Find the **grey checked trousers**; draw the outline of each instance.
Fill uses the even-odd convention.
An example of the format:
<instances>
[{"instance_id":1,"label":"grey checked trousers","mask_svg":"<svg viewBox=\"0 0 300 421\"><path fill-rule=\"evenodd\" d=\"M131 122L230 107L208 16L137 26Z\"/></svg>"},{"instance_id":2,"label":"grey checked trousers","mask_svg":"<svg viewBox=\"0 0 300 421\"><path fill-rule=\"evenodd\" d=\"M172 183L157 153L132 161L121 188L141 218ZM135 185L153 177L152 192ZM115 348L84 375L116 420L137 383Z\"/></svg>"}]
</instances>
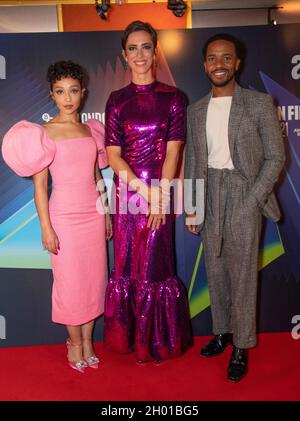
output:
<instances>
[{"instance_id":1,"label":"grey checked trousers","mask_svg":"<svg viewBox=\"0 0 300 421\"><path fill-rule=\"evenodd\" d=\"M258 257L262 217L255 198L249 194L251 184L235 170L222 170L209 168L208 172L207 187L206 212L203 230L201 234L203 241L206 271L210 296L214 334L233 333L233 342L236 347L243 348L249 348L256 345L256 316Z\"/></svg>"}]
</instances>

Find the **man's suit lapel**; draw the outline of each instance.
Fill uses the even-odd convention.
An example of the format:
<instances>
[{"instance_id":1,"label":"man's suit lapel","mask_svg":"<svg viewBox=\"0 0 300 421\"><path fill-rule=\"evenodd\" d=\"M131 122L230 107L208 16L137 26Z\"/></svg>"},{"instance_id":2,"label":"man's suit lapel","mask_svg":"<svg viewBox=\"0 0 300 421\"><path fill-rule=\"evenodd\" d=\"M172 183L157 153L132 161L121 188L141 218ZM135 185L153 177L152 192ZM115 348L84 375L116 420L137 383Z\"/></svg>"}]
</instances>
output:
<instances>
[{"instance_id":1,"label":"man's suit lapel","mask_svg":"<svg viewBox=\"0 0 300 421\"><path fill-rule=\"evenodd\" d=\"M211 93L205 97L198 102L194 109L192 125L194 134L195 134L195 138L200 149L204 154L203 158L207 158L207 146L206 129L206 125L207 111L208 105L211 95Z\"/></svg>"},{"instance_id":2,"label":"man's suit lapel","mask_svg":"<svg viewBox=\"0 0 300 421\"><path fill-rule=\"evenodd\" d=\"M228 128L228 133L230 153L232 160L234 159L234 150L235 142L238 136L239 129L244 110L244 108L242 88L236 83L232 99L232 103L230 112Z\"/></svg>"}]
</instances>

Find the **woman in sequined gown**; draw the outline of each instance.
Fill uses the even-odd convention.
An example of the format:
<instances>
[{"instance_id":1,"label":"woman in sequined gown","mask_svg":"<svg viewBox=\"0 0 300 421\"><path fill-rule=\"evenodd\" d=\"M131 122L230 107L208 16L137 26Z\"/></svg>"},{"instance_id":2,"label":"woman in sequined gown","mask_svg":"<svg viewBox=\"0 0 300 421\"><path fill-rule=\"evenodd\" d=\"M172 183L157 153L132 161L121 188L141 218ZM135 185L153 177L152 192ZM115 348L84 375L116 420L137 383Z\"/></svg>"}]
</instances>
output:
<instances>
[{"instance_id":1,"label":"woman in sequined gown","mask_svg":"<svg viewBox=\"0 0 300 421\"><path fill-rule=\"evenodd\" d=\"M121 353L134 351L137 362L157 361L182 355L191 344L191 335L189 315L185 289L175 274L174 251L172 240L174 214L166 214L163 209L163 204L156 201L157 211L150 207L155 201L151 194L162 192L161 187L150 187L151 180L156 179L172 180L176 174L180 151L185 139L185 99L177 89L154 80L153 70L156 54L157 34L151 26L142 22L134 21L126 29L122 38L123 55L132 73L132 82L126 87L111 94L106 106L106 129L105 142L109 163L115 174L116 195L115 212L113 216L115 266L111 275L106 292L104 337L106 349Z\"/></svg>"}]
</instances>

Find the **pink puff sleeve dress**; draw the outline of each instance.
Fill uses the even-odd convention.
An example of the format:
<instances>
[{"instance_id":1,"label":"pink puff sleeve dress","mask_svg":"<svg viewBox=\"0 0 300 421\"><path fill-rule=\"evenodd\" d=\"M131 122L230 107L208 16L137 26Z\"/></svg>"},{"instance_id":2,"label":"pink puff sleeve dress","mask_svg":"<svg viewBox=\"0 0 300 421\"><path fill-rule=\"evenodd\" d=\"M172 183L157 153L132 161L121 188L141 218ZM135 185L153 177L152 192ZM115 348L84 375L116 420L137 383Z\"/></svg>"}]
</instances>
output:
<instances>
[{"instance_id":1,"label":"pink puff sleeve dress","mask_svg":"<svg viewBox=\"0 0 300 421\"><path fill-rule=\"evenodd\" d=\"M53 183L52 191L49 203L49 211L52 226L58 236L60 247L57 255L51 254L51 263L53 274L52 305L52 320L57 323L76 326L89 322L103 313L104 307L105 290L107 282L107 266L105 228L105 216L97 211L99 207L99 194L96 188L94 173L96 161L100 168L107 167L107 162L104 145L104 126L96 120L91 120L87 122L91 132L91 136L66 139L54 141L50 139L42 126L26 121L20 121L9 130L4 137L2 145L2 153L5 161L19 176L31 176L49 167Z\"/></svg>"}]
</instances>

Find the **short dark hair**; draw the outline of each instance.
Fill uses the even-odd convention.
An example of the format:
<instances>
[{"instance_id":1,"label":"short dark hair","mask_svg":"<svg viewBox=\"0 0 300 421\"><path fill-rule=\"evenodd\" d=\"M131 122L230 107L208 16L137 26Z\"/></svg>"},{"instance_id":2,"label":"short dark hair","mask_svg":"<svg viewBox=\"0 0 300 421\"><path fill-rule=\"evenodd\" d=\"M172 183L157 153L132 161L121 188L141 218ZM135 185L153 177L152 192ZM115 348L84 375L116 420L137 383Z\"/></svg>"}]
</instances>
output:
<instances>
[{"instance_id":1,"label":"short dark hair","mask_svg":"<svg viewBox=\"0 0 300 421\"><path fill-rule=\"evenodd\" d=\"M152 26L152 25L146 22L138 21L132 21L126 28L123 34L121 41L122 46L123 50L125 50L127 41L128 38L131 33L139 31L144 31L150 34L153 44L155 49L157 45L157 33L153 27Z\"/></svg>"},{"instance_id":2,"label":"short dark hair","mask_svg":"<svg viewBox=\"0 0 300 421\"><path fill-rule=\"evenodd\" d=\"M238 39L231 35L226 33L219 33L209 38L205 43L202 51L204 59L206 59L207 51L209 44L219 40L224 40L230 42L234 44L237 56L239 59L243 59L245 54L245 48L241 41L238 40Z\"/></svg>"},{"instance_id":3,"label":"short dark hair","mask_svg":"<svg viewBox=\"0 0 300 421\"><path fill-rule=\"evenodd\" d=\"M52 89L55 82L63 78L70 77L79 81L81 87L85 86L87 82L87 76L85 71L82 66L69 60L67 61L60 61L53 64L49 66L47 73L47 80L50 84L50 88Z\"/></svg>"}]
</instances>

